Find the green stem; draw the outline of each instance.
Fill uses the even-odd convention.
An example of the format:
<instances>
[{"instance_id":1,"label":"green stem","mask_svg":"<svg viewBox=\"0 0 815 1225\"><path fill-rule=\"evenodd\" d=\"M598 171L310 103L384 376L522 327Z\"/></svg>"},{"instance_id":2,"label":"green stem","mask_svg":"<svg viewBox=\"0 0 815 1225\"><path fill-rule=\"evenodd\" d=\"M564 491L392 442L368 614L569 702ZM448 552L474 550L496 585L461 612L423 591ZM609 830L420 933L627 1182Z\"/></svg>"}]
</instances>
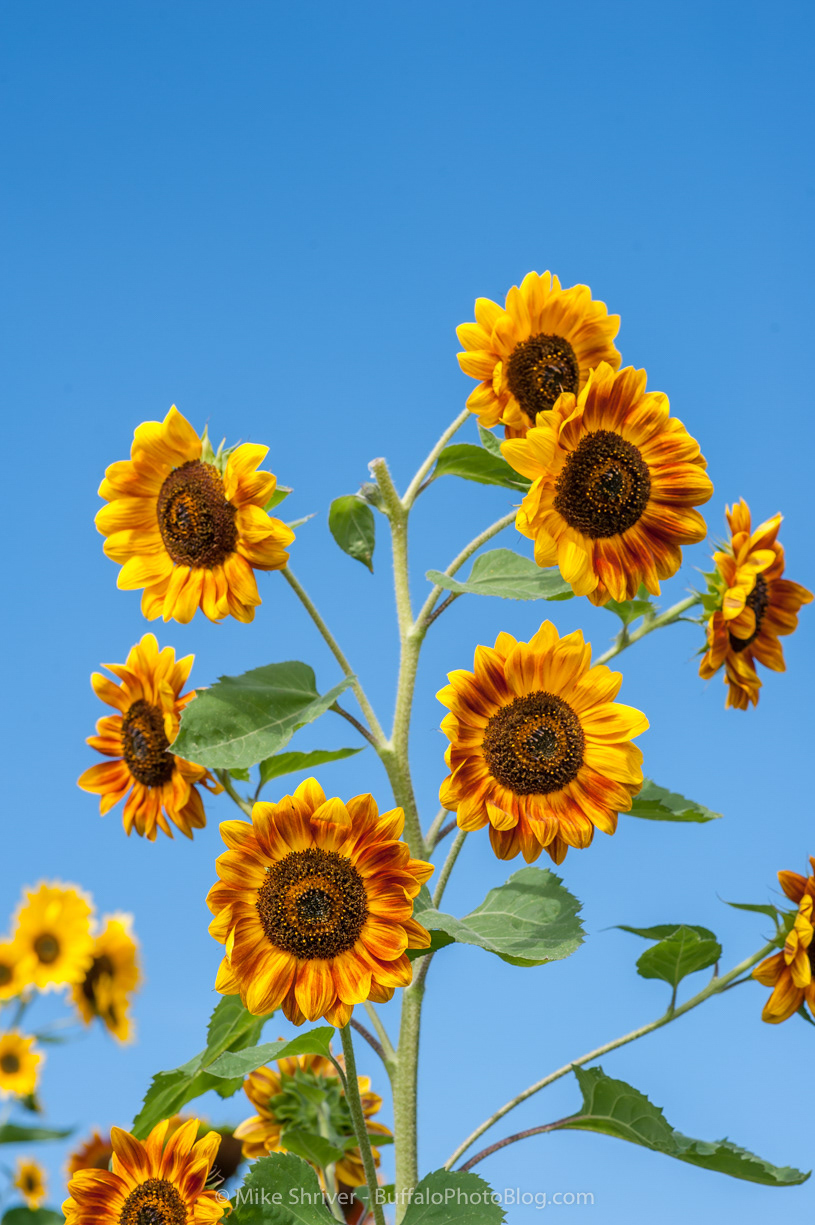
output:
<instances>
[{"instance_id":1,"label":"green stem","mask_svg":"<svg viewBox=\"0 0 815 1225\"><path fill-rule=\"evenodd\" d=\"M443 449L449 441L472 414L465 408L443 433L409 484L401 501L405 510L409 511L420 491L425 478Z\"/></svg>"},{"instance_id":2,"label":"green stem","mask_svg":"<svg viewBox=\"0 0 815 1225\"><path fill-rule=\"evenodd\" d=\"M703 989L684 1003L675 1008L670 1007L661 1017L589 1052L571 1061L532 1085L509 1101L475 1129L451 1155L445 1164L445 1169L450 1169L475 1141L497 1122L517 1106L541 1090L567 1074L576 1066L581 1066L657 1030L695 1008L711 997L729 988L740 975L754 966L777 948L781 937L779 936L721 977L711 979Z\"/></svg>"},{"instance_id":3,"label":"green stem","mask_svg":"<svg viewBox=\"0 0 815 1225\"><path fill-rule=\"evenodd\" d=\"M364 1006L373 1024L384 1052L386 1067L392 1079L398 1059L398 1055L392 1044L388 1033L375 1007L370 1001L366 1001Z\"/></svg>"},{"instance_id":4,"label":"green stem","mask_svg":"<svg viewBox=\"0 0 815 1225\"><path fill-rule=\"evenodd\" d=\"M701 597L693 592L690 596L661 613L653 617L646 617L639 628L629 633L626 627L621 630L614 645L594 661L596 665L605 663L651 632L673 623L680 619L683 613L701 602Z\"/></svg>"},{"instance_id":5,"label":"green stem","mask_svg":"<svg viewBox=\"0 0 815 1225\"><path fill-rule=\"evenodd\" d=\"M438 835L441 829L449 815L448 810L441 808L440 809L430 826L426 835L426 842L428 853L431 854L438 842Z\"/></svg>"},{"instance_id":6,"label":"green stem","mask_svg":"<svg viewBox=\"0 0 815 1225\"><path fill-rule=\"evenodd\" d=\"M440 872L433 895L433 907L437 910L441 901L449 878L459 854L462 849L467 836L467 831L460 830L453 842Z\"/></svg>"},{"instance_id":7,"label":"green stem","mask_svg":"<svg viewBox=\"0 0 815 1225\"><path fill-rule=\"evenodd\" d=\"M386 1225L382 1205L377 1203L377 1189L378 1185L376 1169L359 1090L351 1027L349 1023L341 1029L341 1033L347 1080L346 1099L349 1106L358 1142L369 1193L369 1205L373 1213L376 1225Z\"/></svg>"},{"instance_id":8,"label":"green stem","mask_svg":"<svg viewBox=\"0 0 815 1225\"><path fill-rule=\"evenodd\" d=\"M488 527L471 541L465 547L449 565L444 572L447 577L453 577L469 558L474 553L492 538L514 522L517 515L514 510ZM441 586L435 585L431 591L417 617L416 626L425 633L437 600L444 590Z\"/></svg>"},{"instance_id":9,"label":"green stem","mask_svg":"<svg viewBox=\"0 0 815 1225\"><path fill-rule=\"evenodd\" d=\"M402 1221L410 1201L410 1193L418 1182L417 1098L418 1064L421 1012L424 994L427 964L422 964L411 985L403 990L397 1069L393 1082L394 1129L395 1137L395 1196L397 1225ZM429 963L431 956L427 954L420 962Z\"/></svg>"},{"instance_id":10,"label":"green stem","mask_svg":"<svg viewBox=\"0 0 815 1225\"><path fill-rule=\"evenodd\" d=\"M241 797L235 788L227 771L225 770L216 770L215 774L225 791L233 801L241 810L245 814L251 818L252 813L252 804Z\"/></svg>"}]
</instances>

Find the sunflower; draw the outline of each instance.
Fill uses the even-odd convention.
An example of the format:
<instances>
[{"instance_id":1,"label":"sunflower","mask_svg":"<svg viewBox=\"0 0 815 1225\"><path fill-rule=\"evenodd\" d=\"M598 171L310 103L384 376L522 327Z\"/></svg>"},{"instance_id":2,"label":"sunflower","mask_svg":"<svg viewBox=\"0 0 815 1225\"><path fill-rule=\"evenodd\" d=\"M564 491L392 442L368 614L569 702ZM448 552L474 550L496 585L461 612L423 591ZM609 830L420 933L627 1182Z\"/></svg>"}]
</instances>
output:
<instances>
[{"instance_id":1,"label":"sunflower","mask_svg":"<svg viewBox=\"0 0 815 1225\"><path fill-rule=\"evenodd\" d=\"M754 969L752 976L763 985L774 988L762 1012L762 1020L775 1024L785 1021L806 1003L815 1017L815 951L813 919L813 903L815 899L815 874L806 878L792 871L780 871L777 877L787 897L799 906L793 925L787 936L783 950L767 958ZM809 861L815 873L815 856Z\"/></svg>"},{"instance_id":2,"label":"sunflower","mask_svg":"<svg viewBox=\"0 0 815 1225\"><path fill-rule=\"evenodd\" d=\"M535 560L540 567L556 564L577 595L585 595L596 605L633 598L642 582L654 596L660 593L659 580L672 576L681 566L681 545L698 542L706 536L705 520L693 507L709 500L713 491L699 447L678 420L670 417L667 396L645 391L646 374L629 367L617 373L605 362L593 372L579 397L566 393L524 438L503 443L500 448L512 467L534 481L517 514L516 528L535 542Z\"/></svg>"},{"instance_id":3,"label":"sunflower","mask_svg":"<svg viewBox=\"0 0 815 1225\"><path fill-rule=\"evenodd\" d=\"M79 1145L69 1156L66 1171L69 1179L75 1174L82 1170L95 1169L108 1171L113 1153L109 1132L103 1136L96 1128L88 1138Z\"/></svg>"},{"instance_id":4,"label":"sunflower","mask_svg":"<svg viewBox=\"0 0 815 1225\"><path fill-rule=\"evenodd\" d=\"M195 656L189 655L177 661L172 646L159 651L156 637L149 632L130 650L126 664L103 665L121 681L120 685L99 673L92 673L91 684L98 697L120 713L98 719L96 735L88 738L87 743L99 753L117 760L89 767L80 777L77 784L86 791L101 795L100 811L103 816L126 795L122 821L128 835L134 830L154 841L159 828L172 838L170 821L186 836L192 839L194 829L204 828L206 819L197 783L216 795L223 789L205 768L173 755L168 749L178 732L181 712L195 695L193 691L182 695Z\"/></svg>"},{"instance_id":5,"label":"sunflower","mask_svg":"<svg viewBox=\"0 0 815 1225\"><path fill-rule=\"evenodd\" d=\"M562 391L577 394L585 385L590 371L604 361L617 370L622 357L612 343L620 327L619 315L610 316L604 303L592 300L590 287L578 285L564 291L555 275L530 272L519 287L511 287L504 308L484 297L475 301L476 322L461 325L456 332L466 351L457 356L463 372L482 381L467 399L467 407L477 415L482 426L489 428L502 421L507 437L521 437L536 423L537 414L551 410Z\"/></svg>"},{"instance_id":6,"label":"sunflower","mask_svg":"<svg viewBox=\"0 0 815 1225\"><path fill-rule=\"evenodd\" d=\"M19 944L16 939L0 941L0 1002L21 994L26 987L30 985L25 965L25 957Z\"/></svg>"},{"instance_id":7,"label":"sunflower","mask_svg":"<svg viewBox=\"0 0 815 1225\"><path fill-rule=\"evenodd\" d=\"M28 1208L33 1211L39 1208L46 1196L47 1192L46 1172L35 1160L19 1157L17 1164L16 1174L12 1185L20 1191Z\"/></svg>"},{"instance_id":8,"label":"sunflower","mask_svg":"<svg viewBox=\"0 0 815 1225\"><path fill-rule=\"evenodd\" d=\"M755 660L775 671L785 671L785 663L779 637L791 634L797 627L800 607L812 601L814 595L801 585L783 578L785 564L784 549L776 540L783 516L778 513L751 532L751 511L742 498L739 503L725 509L731 537L722 550L713 554L716 570L708 576L708 592L702 601L710 615L707 625L707 649L700 665L700 676L708 680L725 664L724 680L729 688L725 706L744 710L758 702L761 683L755 668Z\"/></svg>"},{"instance_id":9,"label":"sunflower","mask_svg":"<svg viewBox=\"0 0 815 1225\"><path fill-rule=\"evenodd\" d=\"M103 917L103 928L94 938L91 963L82 982L75 984L72 989L73 1000L85 1024L91 1025L95 1017L99 1017L107 1029L123 1043L130 1036L130 1021L128 1015L131 994L137 987L140 977L137 956L138 945L132 933L132 916L123 913Z\"/></svg>"},{"instance_id":10,"label":"sunflower","mask_svg":"<svg viewBox=\"0 0 815 1225\"><path fill-rule=\"evenodd\" d=\"M207 462L210 454L189 422L172 406L163 423L146 422L136 428L129 461L119 461L108 468L98 493L109 503L96 514L96 528L106 537L105 554L122 566L117 585L124 590L144 589L141 612L148 618L190 622L199 606L210 620L219 621L228 614L245 623L253 620L255 607L261 603L253 570L272 570L284 567L288 559L286 548L295 539L291 528L263 511L277 488L275 475L257 470L269 448L247 442L228 453L223 464Z\"/></svg>"},{"instance_id":11,"label":"sunflower","mask_svg":"<svg viewBox=\"0 0 815 1225\"><path fill-rule=\"evenodd\" d=\"M615 833L618 812L629 810L643 783L641 750L629 742L649 727L648 720L637 709L614 702L623 678L604 665L590 666L591 650L579 630L560 639L552 623L546 621L527 644L500 632L493 647L476 647L473 672L459 670L448 674L450 683L436 695L449 710L440 727L450 741L444 757L451 772L440 788L441 805L457 814L458 827L469 832L489 825L490 842L497 857L510 860L520 853L532 863L544 848L555 863L562 863L569 847L584 848L592 842L595 827L608 834Z\"/></svg>"},{"instance_id":12,"label":"sunflower","mask_svg":"<svg viewBox=\"0 0 815 1225\"><path fill-rule=\"evenodd\" d=\"M344 803L338 798L328 799L313 777L277 804L255 803L251 823L229 820L219 826L228 850L217 859L218 880L206 899L215 917L208 930L227 950L214 985L224 995L239 993L250 1012L262 1016L280 1007L294 1024L323 1017L337 1027L347 1025L355 1004L367 999L383 1002L413 979L406 948L428 948L430 936L412 917L413 899L434 870L432 865L412 858L401 838L405 814L398 808L380 815L371 794L358 796Z\"/></svg>"},{"instance_id":13,"label":"sunflower","mask_svg":"<svg viewBox=\"0 0 815 1225\"><path fill-rule=\"evenodd\" d=\"M0 1098L17 1097L27 1097L35 1092L40 1067L46 1056L36 1047L34 1038L25 1036L15 1031L8 1031L0 1035Z\"/></svg>"},{"instance_id":14,"label":"sunflower","mask_svg":"<svg viewBox=\"0 0 815 1225\"><path fill-rule=\"evenodd\" d=\"M220 1139L217 1133L211 1132L196 1142L199 1124L197 1119L191 1119L164 1143L168 1127L167 1119L156 1125L145 1142L141 1143L126 1131L115 1127L111 1129L112 1171L88 1168L75 1173L68 1185L69 1197L62 1206L67 1225L207 1225L222 1220L227 1203L219 1199L217 1191L205 1189Z\"/></svg>"},{"instance_id":15,"label":"sunflower","mask_svg":"<svg viewBox=\"0 0 815 1225\"><path fill-rule=\"evenodd\" d=\"M18 908L16 938L30 982L40 990L50 990L82 981L91 962L93 942L91 923L93 906L91 898L77 887L57 882L39 882L37 889L25 892L26 901Z\"/></svg>"},{"instance_id":16,"label":"sunflower","mask_svg":"<svg viewBox=\"0 0 815 1225\"><path fill-rule=\"evenodd\" d=\"M353 1121L336 1068L329 1059L315 1054L279 1060L276 1070L265 1066L250 1074L243 1084L244 1091L258 1113L240 1124L233 1133L243 1144L243 1155L250 1159L272 1152L286 1151L285 1129L292 1128L314 1134L324 1134L335 1147L346 1150L335 1168L337 1187L355 1188L366 1182L359 1146L347 1143L355 1136ZM390 1136L389 1128L370 1120L381 1108L383 1099L371 1091L369 1078L360 1076L358 1082L368 1133ZM373 1148L374 1162L379 1166L380 1156L378 1150Z\"/></svg>"},{"instance_id":17,"label":"sunflower","mask_svg":"<svg viewBox=\"0 0 815 1225\"><path fill-rule=\"evenodd\" d=\"M242 1143L235 1138L233 1125L225 1125L213 1128L206 1120L198 1119L198 1139L213 1130L217 1132L220 1142L213 1164L210 1184L221 1187L234 1176L243 1161ZM169 1118L167 1140L181 1127L188 1122L191 1116L177 1114Z\"/></svg>"}]
</instances>

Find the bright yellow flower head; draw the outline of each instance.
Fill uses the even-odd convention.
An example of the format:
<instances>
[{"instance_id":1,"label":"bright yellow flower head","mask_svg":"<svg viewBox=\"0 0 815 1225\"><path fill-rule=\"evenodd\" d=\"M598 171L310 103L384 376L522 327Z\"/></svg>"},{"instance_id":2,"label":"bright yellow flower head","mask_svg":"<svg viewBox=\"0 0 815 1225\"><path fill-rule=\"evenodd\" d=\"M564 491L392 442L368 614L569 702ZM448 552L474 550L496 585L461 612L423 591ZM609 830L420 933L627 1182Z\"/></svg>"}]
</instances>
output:
<instances>
[{"instance_id":1,"label":"bright yellow flower head","mask_svg":"<svg viewBox=\"0 0 815 1225\"><path fill-rule=\"evenodd\" d=\"M0 941L0 1002L17 996L31 983L26 970L26 957L20 945L16 939Z\"/></svg>"},{"instance_id":2,"label":"bright yellow flower head","mask_svg":"<svg viewBox=\"0 0 815 1225\"><path fill-rule=\"evenodd\" d=\"M753 970L753 977L762 984L774 988L762 1012L762 1020L775 1024L785 1021L801 1008L805 1001L811 1013L815 1017L815 935L813 907L815 903L815 875L805 877L792 871L779 871L778 878L784 893L799 906L793 926L789 932L783 950L769 957ZM815 874L815 858L811 857L810 863Z\"/></svg>"},{"instance_id":3,"label":"bright yellow flower head","mask_svg":"<svg viewBox=\"0 0 815 1225\"><path fill-rule=\"evenodd\" d=\"M96 1017L100 1018L107 1029L123 1043L130 1037L130 1022L129 1017L130 997L137 987L140 977L137 957L138 945L132 933L132 916L123 913L104 917L102 930L94 937L93 960L82 982L75 984L72 989L73 1000L85 1024L90 1025Z\"/></svg>"},{"instance_id":4,"label":"bright yellow flower head","mask_svg":"<svg viewBox=\"0 0 815 1225\"><path fill-rule=\"evenodd\" d=\"M41 990L53 990L82 980L91 962L93 941L91 922L93 907L91 898L76 886L57 882L41 882L36 889L24 892L25 901L16 912L17 930L15 939L20 948L31 983Z\"/></svg>"},{"instance_id":5,"label":"bright yellow flower head","mask_svg":"<svg viewBox=\"0 0 815 1225\"><path fill-rule=\"evenodd\" d=\"M29 1209L34 1210L40 1207L47 1194L47 1183L45 1170L34 1159L18 1158L16 1173L13 1184L21 1193Z\"/></svg>"},{"instance_id":6,"label":"bright yellow flower head","mask_svg":"<svg viewBox=\"0 0 815 1225\"><path fill-rule=\"evenodd\" d=\"M223 469L202 459L203 440L173 405L163 423L146 422L136 428L129 461L116 462L108 468L98 493L109 503L96 515L96 527L106 537L105 554L122 565L117 584L123 590L144 589L142 612L148 618L190 622L199 606L210 620L217 622L229 614L242 622L252 621L255 607L261 603L253 570L273 570L285 567L294 533L282 522L269 516L264 510L276 489L275 475L257 470L269 448L247 442L229 453Z\"/></svg>"},{"instance_id":7,"label":"bright yellow flower head","mask_svg":"<svg viewBox=\"0 0 815 1225\"><path fill-rule=\"evenodd\" d=\"M40 1067L46 1057L35 1045L35 1039L21 1034L15 1031L8 1031L0 1035L0 1098L23 1097L33 1094L36 1088Z\"/></svg>"}]
</instances>

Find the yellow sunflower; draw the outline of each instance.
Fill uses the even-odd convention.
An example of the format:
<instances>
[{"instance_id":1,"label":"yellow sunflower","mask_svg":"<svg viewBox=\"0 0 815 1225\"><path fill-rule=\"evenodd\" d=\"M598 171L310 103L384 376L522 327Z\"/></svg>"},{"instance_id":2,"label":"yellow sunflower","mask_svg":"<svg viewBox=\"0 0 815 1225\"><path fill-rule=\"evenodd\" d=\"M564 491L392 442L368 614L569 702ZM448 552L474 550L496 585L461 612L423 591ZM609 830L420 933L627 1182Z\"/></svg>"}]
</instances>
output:
<instances>
[{"instance_id":1,"label":"yellow sunflower","mask_svg":"<svg viewBox=\"0 0 815 1225\"><path fill-rule=\"evenodd\" d=\"M40 990L51 990L82 981L91 962L93 942L91 923L93 907L91 898L78 887L57 882L39 882L37 889L24 892L25 902L18 908L16 937L30 982Z\"/></svg>"},{"instance_id":2,"label":"yellow sunflower","mask_svg":"<svg viewBox=\"0 0 815 1225\"><path fill-rule=\"evenodd\" d=\"M30 983L25 964L26 959L19 944L16 939L0 941L0 1002L21 994Z\"/></svg>"},{"instance_id":3,"label":"yellow sunflower","mask_svg":"<svg viewBox=\"0 0 815 1225\"><path fill-rule=\"evenodd\" d=\"M815 900L815 875L805 877L792 871L780 871L778 878L784 892L798 907L793 926L789 932L783 950L767 958L753 970L753 977L762 984L774 988L762 1012L762 1020L774 1024L781 1023L793 1015L806 1002L811 1014L815 1017L815 951L813 919L813 904ZM815 873L815 856L809 861Z\"/></svg>"},{"instance_id":4,"label":"yellow sunflower","mask_svg":"<svg viewBox=\"0 0 815 1225\"><path fill-rule=\"evenodd\" d=\"M265 1066L250 1074L243 1084L244 1091L258 1113L238 1125L233 1135L243 1143L243 1155L248 1158L260 1157L271 1152L286 1151L285 1129L292 1128L312 1134L324 1134L334 1146L345 1150L345 1155L335 1166L337 1187L355 1188L366 1182L359 1146L344 1147L354 1134L353 1121L336 1068L328 1059L315 1054L279 1060L276 1070ZM391 1135L388 1128L371 1120L382 1107L382 1098L371 1091L369 1077L362 1076L357 1079L369 1135ZM375 1164L380 1165L380 1153L373 1148Z\"/></svg>"},{"instance_id":5,"label":"yellow sunflower","mask_svg":"<svg viewBox=\"0 0 815 1225\"><path fill-rule=\"evenodd\" d=\"M34 1038L22 1035L14 1030L0 1034L0 1098L17 1097L26 1097L35 1092L40 1067L46 1056L36 1047Z\"/></svg>"},{"instance_id":6,"label":"yellow sunflower","mask_svg":"<svg viewBox=\"0 0 815 1225\"><path fill-rule=\"evenodd\" d=\"M69 1179L79 1171L89 1169L108 1170L113 1153L109 1132L104 1135L95 1129L90 1136L79 1145L69 1156L66 1171Z\"/></svg>"},{"instance_id":7,"label":"yellow sunflower","mask_svg":"<svg viewBox=\"0 0 815 1225\"><path fill-rule=\"evenodd\" d=\"M172 838L171 821L186 837L193 838L193 830L205 827L206 819L197 784L218 795L222 788L205 768L173 755L168 749L178 732L181 712L194 696L194 690L182 695L195 656L190 655L176 661L174 649L166 646L160 653L155 635L148 633L130 650L126 664L103 665L122 683L118 684L98 672L92 674L91 685L99 698L120 713L98 719L96 735L88 738L87 743L98 752L115 760L90 767L80 777L77 784L84 790L101 796L100 811L103 816L130 792L123 809L123 824L128 835L134 830L154 841L159 829Z\"/></svg>"},{"instance_id":8,"label":"yellow sunflower","mask_svg":"<svg viewBox=\"0 0 815 1225\"><path fill-rule=\"evenodd\" d=\"M105 554L122 566L117 585L124 590L144 589L141 612L148 618L190 622L199 606L210 620L219 621L228 614L245 623L253 620L255 607L261 603L253 570L272 570L284 567L288 559L286 549L295 537L290 528L264 511L277 486L274 474L257 470L269 448L247 442L228 453L223 468L202 458L203 441L173 405L163 422L146 422L136 428L129 461L119 461L108 468L98 493L109 503L96 514L96 528L106 537Z\"/></svg>"},{"instance_id":9,"label":"yellow sunflower","mask_svg":"<svg viewBox=\"0 0 815 1225\"><path fill-rule=\"evenodd\" d=\"M86 1025L90 1025L96 1017L100 1018L107 1029L122 1042L128 1040L130 1033L130 996L138 986L140 975L137 957L138 945L132 933L132 916L123 913L103 917L103 928L94 938L91 963L83 980L72 987L73 1001Z\"/></svg>"},{"instance_id":10,"label":"yellow sunflower","mask_svg":"<svg viewBox=\"0 0 815 1225\"><path fill-rule=\"evenodd\" d=\"M32 1210L38 1209L46 1197L47 1191L46 1171L35 1160L19 1157L17 1163L16 1174L12 1184L20 1191L28 1208Z\"/></svg>"},{"instance_id":11,"label":"yellow sunflower","mask_svg":"<svg viewBox=\"0 0 815 1225\"><path fill-rule=\"evenodd\" d=\"M225 1125L213 1128L206 1120L198 1119L198 1135L201 1139L205 1134L213 1130L217 1132L220 1142L213 1164L210 1185L221 1187L234 1176L243 1161L242 1143L234 1137L234 1127ZM190 1115L176 1114L169 1119L167 1138L173 1135L178 1129L189 1121Z\"/></svg>"},{"instance_id":12,"label":"yellow sunflower","mask_svg":"<svg viewBox=\"0 0 815 1225\"><path fill-rule=\"evenodd\" d=\"M517 514L516 528L535 543L535 560L540 567L556 564L577 595L585 595L596 605L633 598L642 582L654 596L660 593L660 580L671 576L681 567L681 546L701 541L706 535L705 521L694 506L706 502L714 492L698 445L676 418L670 417L667 396L646 390L646 373L629 367L617 373L605 362L593 372L579 397L566 393L524 438L506 442L500 447L511 466L534 481Z\"/></svg>"},{"instance_id":13,"label":"yellow sunflower","mask_svg":"<svg viewBox=\"0 0 815 1225\"><path fill-rule=\"evenodd\" d=\"M780 637L795 632L800 607L811 602L814 596L806 588L782 577L785 566L784 549L776 540L783 516L777 514L751 531L751 510L743 499L725 512L731 536L724 548L713 555L717 570L708 576L708 592L703 601L710 615L707 626L707 648L700 665L700 676L709 680L724 664L727 689L726 708L747 709L750 703L757 705L761 684L755 666L756 661L775 671L784 672L785 665Z\"/></svg>"},{"instance_id":14,"label":"yellow sunflower","mask_svg":"<svg viewBox=\"0 0 815 1225\"><path fill-rule=\"evenodd\" d=\"M228 1203L219 1199L217 1191L205 1189L221 1137L213 1131L197 1142L198 1120L192 1119L164 1142L168 1127L166 1120L158 1124L143 1144L123 1129L111 1129L112 1170L92 1168L76 1172L68 1184L69 1197L62 1206L67 1225L209 1225L222 1219Z\"/></svg>"},{"instance_id":15,"label":"yellow sunflower","mask_svg":"<svg viewBox=\"0 0 815 1225\"><path fill-rule=\"evenodd\" d=\"M323 1017L338 1028L348 1023L355 1004L368 999L383 1002L412 981L412 970L405 949L429 947L429 934L412 917L414 899L434 866L411 858L407 845L400 840L405 819L401 808L380 814L371 795L360 795L344 803L338 798L328 799L313 777L277 803L255 803L251 823L230 820L219 827L228 850L216 860L219 878L206 899L215 917L208 930L227 949L215 985L221 994L238 994L251 1013L262 1016L280 1007L294 1024Z\"/></svg>"},{"instance_id":16,"label":"yellow sunflower","mask_svg":"<svg viewBox=\"0 0 815 1225\"><path fill-rule=\"evenodd\" d=\"M550 411L562 392L577 393L584 388L590 371L604 361L617 370L622 359L613 342L620 325L619 315L608 315L605 303L592 300L590 287L578 285L564 291L555 275L530 272L519 287L513 286L507 295L504 309L485 297L475 300L476 323L462 324L456 332L466 351L457 356L463 372L482 381L467 399L467 407L477 415L482 426L489 428L502 421L506 437L522 437L536 422L538 413Z\"/></svg>"},{"instance_id":17,"label":"yellow sunflower","mask_svg":"<svg viewBox=\"0 0 815 1225\"><path fill-rule=\"evenodd\" d=\"M636 709L615 702L623 677L604 665L590 666L591 650L579 630L560 639L552 623L546 621L527 644L500 632L493 647L476 647L473 672L456 670L436 697L450 710L440 725L450 742L444 758L451 772L440 788L441 805L457 814L458 827L469 832L489 825L490 842L497 857L511 860L520 852L528 863L537 859L544 848L555 863L561 863L569 847L586 848L592 841L595 827L608 834L615 833L618 812L628 811L643 782L641 750L629 742L649 727L647 718Z\"/></svg>"}]
</instances>

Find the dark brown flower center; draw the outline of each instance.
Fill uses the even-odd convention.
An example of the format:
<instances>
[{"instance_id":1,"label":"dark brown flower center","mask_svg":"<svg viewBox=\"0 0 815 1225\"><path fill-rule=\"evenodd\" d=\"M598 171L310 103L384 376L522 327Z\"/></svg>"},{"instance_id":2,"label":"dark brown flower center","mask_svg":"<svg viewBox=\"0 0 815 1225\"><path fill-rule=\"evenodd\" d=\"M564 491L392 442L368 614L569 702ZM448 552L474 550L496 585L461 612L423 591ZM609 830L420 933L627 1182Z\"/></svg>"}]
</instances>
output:
<instances>
[{"instance_id":1,"label":"dark brown flower center","mask_svg":"<svg viewBox=\"0 0 815 1225\"><path fill-rule=\"evenodd\" d=\"M599 430L584 437L568 458L557 481L554 506L569 526L592 539L608 538L621 534L637 523L648 503L651 487L650 472L637 447L611 431Z\"/></svg>"},{"instance_id":2,"label":"dark brown flower center","mask_svg":"<svg viewBox=\"0 0 815 1225\"><path fill-rule=\"evenodd\" d=\"M115 968L108 955L104 954L94 958L81 987L82 993L87 1001L95 1007L97 1002L96 997L97 986L102 978L106 977L112 979L115 975Z\"/></svg>"},{"instance_id":3,"label":"dark brown flower center","mask_svg":"<svg viewBox=\"0 0 815 1225\"><path fill-rule=\"evenodd\" d=\"M34 951L40 963L48 965L53 963L58 959L61 949L60 943L56 935L49 933L41 933L34 942Z\"/></svg>"},{"instance_id":4,"label":"dark brown flower center","mask_svg":"<svg viewBox=\"0 0 815 1225\"><path fill-rule=\"evenodd\" d=\"M530 421L534 426L537 413L550 410L562 392L578 393L579 385L579 366L572 346L563 337L541 333L519 343L510 356L507 364L506 377L510 391Z\"/></svg>"},{"instance_id":5,"label":"dark brown flower center","mask_svg":"<svg viewBox=\"0 0 815 1225\"><path fill-rule=\"evenodd\" d=\"M165 480L158 496L157 510L159 527L167 553L176 564L208 568L220 565L230 553L234 552L238 537L235 520L236 508L225 498L221 474L215 466L197 461L191 461L174 470Z\"/></svg>"},{"instance_id":6,"label":"dark brown flower center","mask_svg":"<svg viewBox=\"0 0 815 1225\"><path fill-rule=\"evenodd\" d=\"M23 1188L24 1194L32 1194L40 1188L40 1183L38 1177L32 1172L26 1172L23 1179Z\"/></svg>"},{"instance_id":7,"label":"dark brown flower center","mask_svg":"<svg viewBox=\"0 0 815 1225\"><path fill-rule=\"evenodd\" d=\"M5 1052L0 1058L0 1070L7 1075L16 1075L20 1070L20 1061L18 1056L11 1052Z\"/></svg>"},{"instance_id":8,"label":"dark brown flower center","mask_svg":"<svg viewBox=\"0 0 815 1225\"><path fill-rule=\"evenodd\" d=\"M130 772L137 781L148 787L160 786L172 778L174 767L174 756L168 752L169 744L164 728L163 712L142 698L131 705L123 719L122 733L123 755Z\"/></svg>"},{"instance_id":9,"label":"dark brown flower center","mask_svg":"<svg viewBox=\"0 0 815 1225\"><path fill-rule=\"evenodd\" d=\"M187 1207L177 1189L166 1179L149 1178L128 1195L119 1218L119 1225L185 1225L188 1219Z\"/></svg>"},{"instance_id":10,"label":"dark brown flower center","mask_svg":"<svg viewBox=\"0 0 815 1225\"><path fill-rule=\"evenodd\" d=\"M563 699L545 691L537 691L517 698L498 711L490 720L485 730L482 748L488 770L494 779L517 795L546 794L561 790L576 777L583 761L584 735L577 715Z\"/></svg>"},{"instance_id":11,"label":"dark brown flower center","mask_svg":"<svg viewBox=\"0 0 815 1225\"><path fill-rule=\"evenodd\" d=\"M745 602L747 607L751 608L755 615L755 630L747 639L741 639L730 633L729 638L731 649L738 654L743 651L752 644L760 632L762 622L769 606L770 598L769 588L762 574L757 574L755 584Z\"/></svg>"},{"instance_id":12,"label":"dark brown flower center","mask_svg":"<svg viewBox=\"0 0 815 1225\"><path fill-rule=\"evenodd\" d=\"M303 851L293 852L267 869L265 880L258 891L256 905L262 926L270 942L276 947L305 959L330 959L353 947L367 918L368 911L365 887L361 876L346 857L317 848L310 848Z\"/></svg>"},{"instance_id":13,"label":"dark brown flower center","mask_svg":"<svg viewBox=\"0 0 815 1225\"><path fill-rule=\"evenodd\" d=\"M11 966L5 963L0 962L0 987L6 986L13 979L13 970Z\"/></svg>"}]
</instances>

